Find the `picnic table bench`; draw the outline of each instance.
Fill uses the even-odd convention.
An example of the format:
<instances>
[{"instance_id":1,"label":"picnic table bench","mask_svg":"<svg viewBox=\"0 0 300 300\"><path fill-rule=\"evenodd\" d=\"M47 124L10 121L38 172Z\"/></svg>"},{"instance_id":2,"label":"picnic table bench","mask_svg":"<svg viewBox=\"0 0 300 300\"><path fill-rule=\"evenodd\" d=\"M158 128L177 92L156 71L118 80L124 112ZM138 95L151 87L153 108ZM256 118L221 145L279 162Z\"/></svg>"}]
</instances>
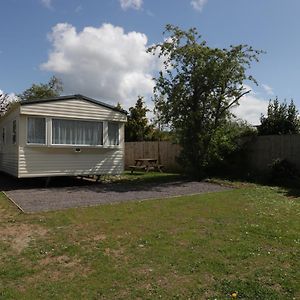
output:
<instances>
[{"instance_id":1,"label":"picnic table bench","mask_svg":"<svg viewBox=\"0 0 300 300\"><path fill-rule=\"evenodd\" d=\"M163 170L164 166L160 164L157 163L158 160L157 159L149 158L142 158L138 159L135 159L135 165L132 165L128 167L131 169L131 174L132 174L134 170L145 170L143 171L148 172L151 170L158 170L159 172L163 172Z\"/></svg>"}]
</instances>

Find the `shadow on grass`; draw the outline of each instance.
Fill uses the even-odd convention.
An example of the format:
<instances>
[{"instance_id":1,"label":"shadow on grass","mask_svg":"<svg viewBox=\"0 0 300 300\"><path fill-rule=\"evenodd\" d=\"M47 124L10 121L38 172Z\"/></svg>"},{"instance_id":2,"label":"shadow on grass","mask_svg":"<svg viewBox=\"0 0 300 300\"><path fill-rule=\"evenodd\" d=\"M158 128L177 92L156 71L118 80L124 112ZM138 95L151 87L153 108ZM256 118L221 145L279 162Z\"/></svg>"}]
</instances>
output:
<instances>
[{"instance_id":1,"label":"shadow on grass","mask_svg":"<svg viewBox=\"0 0 300 300\"><path fill-rule=\"evenodd\" d=\"M229 175L225 176L224 175L215 177L218 179L211 181L218 183L218 180L226 181L231 182L233 186L237 187L249 184L253 184L257 185L273 187L278 187L281 189L277 191L287 197L296 198L300 198L300 177L294 178L293 179L283 178L274 180L273 181L268 173L263 174L249 174L246 176L233 176Z\"/></svg>"},{"instance_id":2,"label":"shadow on grass","mask_svg":"<svg viewBox=\"0 0 300 300\"><path fill-rule=\"evenodd\" d=\"M111 190L126 191L126 185L128 190L128 186L134 190L140 190L146 185L158 185L172 184L172 182L185 181L188 179L179 174L161 173L137 173L131 174L126 172L120 176L102 176L100 181L98 182L94 179L90 178L72 177L69 176L53 177L47 185L47 178L16 178L10 175L4 173L0 173L0 191L8 191L32 189L43 189L47 187L49 189L56 188L89 189L93 188L104 190L102 189Z\"/></svg>"}]
</instances>

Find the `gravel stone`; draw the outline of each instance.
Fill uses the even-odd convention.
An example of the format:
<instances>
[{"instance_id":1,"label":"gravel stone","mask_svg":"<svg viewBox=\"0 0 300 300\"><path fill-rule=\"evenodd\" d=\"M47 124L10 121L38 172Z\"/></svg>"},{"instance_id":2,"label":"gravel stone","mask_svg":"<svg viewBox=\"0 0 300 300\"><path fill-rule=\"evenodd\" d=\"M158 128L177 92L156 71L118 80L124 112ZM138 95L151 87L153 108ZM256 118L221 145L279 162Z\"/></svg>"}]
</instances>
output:
<instances>
[{"instance_id":1,"label":"gravel stone","mask_svg":"<svg viewBox=\"0 0 300 300\"><path fill-rule=\"evenodd\" d=\"M142 183L138 182L116 183L102 183L90 182L85 180L65 179L65 184L61 184L62 179L57 179L59 184L46 188L44 186L44 181L35 179L27 180L19 180L12 178L5 179L2 177L8 175L0 175L0 188L7 196L13 202L23 211L28 213L59 210L68 208L94 206L104 204L110 204L136 200L140 201L150 199L161 199L178 196L223 191L230 188L205 182L187 181L182 180L178 181L163 183Z\"/></svg>"}]
</instances>

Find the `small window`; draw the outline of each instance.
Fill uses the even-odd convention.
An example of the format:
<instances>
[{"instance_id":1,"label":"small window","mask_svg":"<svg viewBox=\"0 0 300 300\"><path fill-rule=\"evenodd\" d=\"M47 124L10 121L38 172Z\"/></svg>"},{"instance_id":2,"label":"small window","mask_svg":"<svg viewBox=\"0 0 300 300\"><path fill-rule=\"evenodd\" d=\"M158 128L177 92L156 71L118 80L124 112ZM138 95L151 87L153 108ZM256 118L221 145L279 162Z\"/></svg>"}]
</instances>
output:
<instances>
[{"instance_id":1,"label":"small window","mask_svg":"<svg viewBox=\"0 0 300 300\"><path fill-rule=\"evenodd\" d=\"M15 144L16 144L17 130L16 120L13 120L12 127L12 143Z\"/></svg>"},{"instance_id":2,"label":"small window","mask_svg":"<svg viewBox=\"0 0 300 300\"><path fill-rule=\"evenodd\" d=\"M46 144L46 123L45 118L35 117L28 117L27 128L27 143L32 144Z\"/></svg>"},{"instance_id":3,"label":"small window","mask_svg":"<svg viewBox=\"0 0 300 300\"><path fill-rule=\"evenodd\" d=\"M63 145L79 145L94 146L103 145L103 122L83 121L76 120L56 119L52 119L52 144Z\"/></svg>"},{"instance_id":4,"label":"small window","mask_svg":"<svg viewBox=\"0 0 300 300\"><path fill-rule=\"evenodd\" d=\"M119 123L113 122L108 122L108 144L111 145L119 145Z\"/></svg>"},{"instance_id":5,"label":"small window","mask_svg":"<svg viewBox=\"0 0 300 300\"><path fill-rule=\"evenodd\" d=\"M4 126L2 129L2 144L5 144L6 140L6 131Z\"/></svg>"}]
</instances>

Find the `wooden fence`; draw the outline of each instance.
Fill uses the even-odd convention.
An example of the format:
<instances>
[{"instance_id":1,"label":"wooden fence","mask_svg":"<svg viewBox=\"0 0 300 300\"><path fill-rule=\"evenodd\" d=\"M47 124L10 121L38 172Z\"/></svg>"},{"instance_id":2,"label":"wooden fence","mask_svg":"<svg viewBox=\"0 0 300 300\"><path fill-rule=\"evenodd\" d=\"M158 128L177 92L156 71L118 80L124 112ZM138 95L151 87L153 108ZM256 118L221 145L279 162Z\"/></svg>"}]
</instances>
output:
<instances>
[{"instance_id":1,"label":"wooden fence","mask_svg":"<svg viewBox=\"0 0 300 300\"><path fill-rule=\"evenodd\" d=\"M294 164L300 171L300 134L298 135L275 135L254 137L251 141L247 143L245 164L240 166L243 168L249 167L250 169L264 172L269 170L272 163L275 159L285 159ZM179 156L181 149L180 145L167 141L163 141L159 142L155 141L156 142L129 142L125 143L125 168L135 163L135 159L142 158L154 158L159 160L161 165L162 163L168 171L177 171L181 169L176 159Z\"/></svg>"},{"instance_id":2,"label":"wooden fence","mask_svg":"<svg viewBox=\"0 0 300 300\"><path fill-rule=\"evenodd\" d=\"M125 142L125 168L127 168L135 163L135 159L144 158L154 158L159 160L159 163L165 166L166 170L172 171L176 171L180 170L180 165L178 164L176 159L179 155L181 150L180 146L169 141L155 141L151 142Z\"/></svg>"},{"instance_id":3,"label":"wooden fence","mask_svg":"<svg viewBox=\"0 0 300 300\"><path fill-rule=\"evenodd\" d=\"M272 163L275 159L285 159L294 164L300 171L300 135L272 135L268 136L259 136L255 138L249 143L247 145L247 154L249 166L253 169L260 171L267 171Z\"/></svg>"}]
</instances>

